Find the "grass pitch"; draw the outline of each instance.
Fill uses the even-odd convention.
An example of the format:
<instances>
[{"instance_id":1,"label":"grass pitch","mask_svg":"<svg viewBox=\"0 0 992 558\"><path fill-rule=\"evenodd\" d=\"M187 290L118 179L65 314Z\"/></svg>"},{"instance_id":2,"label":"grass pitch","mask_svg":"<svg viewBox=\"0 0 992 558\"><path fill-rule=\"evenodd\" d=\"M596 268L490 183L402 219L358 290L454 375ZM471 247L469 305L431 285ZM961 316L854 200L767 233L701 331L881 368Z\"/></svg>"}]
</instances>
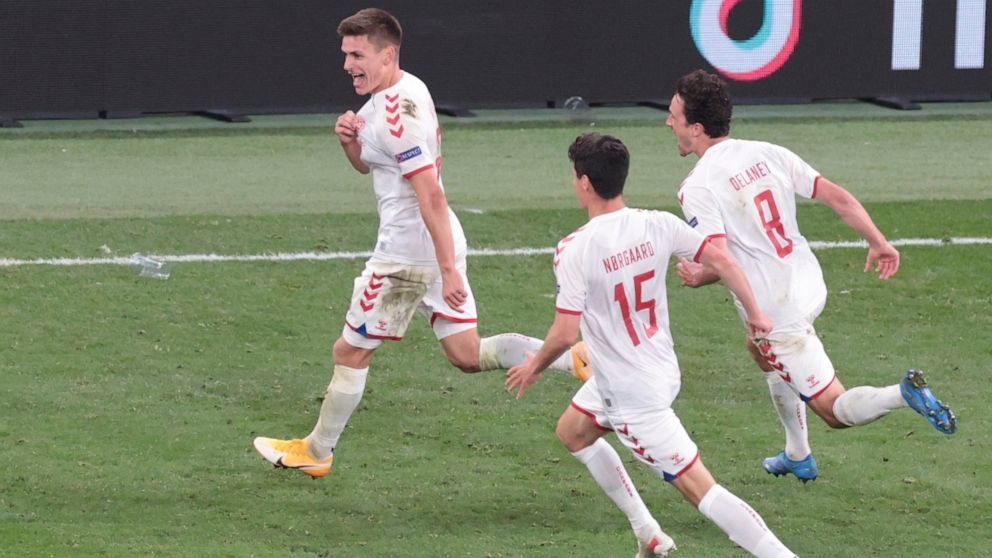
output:
<instances>
[{"instance_id":1,"label":"grass pitch","mask_svg":"<svg viewBox=\"0 0 992 558\"><path fill-rule=\"evenodd\" d=\"M377 352L365 397L343 436L332 475L318 481L267 466L249 446L254 435L300 436L309 432L330 374L330 343L337 337L360 260L176 264L166 282L137 277L135 268L108 265L65 267L34 265L0 267L4 338L0 346L0 556L629 556L635 545L624 518L554 438L554 422L578 385L570 378L550 373L519 403L502 390L503 374L464 375L447 364L427 326L416 321L405 340ZM845 386L894 383L906 367L925 368L936 393L957 411L959 434L945 438L908 409L866 427L834 432L812 418L811 436L822 478L807 485L763 473L759 459L780 450L783 438L759 373L743 352L741 328L721 286L688 291L669 278L672 324L685 380L677 409L718 480L757 508L781 539L804 557L937 555L986 557L992 481L986 372L992 357L992 246L904 247L902 270L885 284L862 272L864 250L841 249L818 252L832 296L817 326ZM127 131L45 130L0 138L5 185L0 213L0 258L97 257L107 255L369 250L376 226L368 183L348 169L326 128L288 126ZM760 117L742 120L734 135L784 143L804 155L815 167L859 194L890 238L990 237L992 211L984 159L991 147L989 118L978 109L974 118ZM565 150L573 136L588 128L571 122L452 125L445 139L447 187L474 247L549 247L585 220L571 199ZM553 280L548 257L471 257L469 274L479 302L481 334L513 331L542 337L553 316ZM653 120L598 122L630 145L635 159L627 199L633 205L674 208L673 191L693 161L677 158L670 133ZM686 556L744 556L719 531L659 479L621 452L646 502ZM808 239L851 240L853 235L819 205L803 204L799 215Z\"/></svg>"}]
</instances>

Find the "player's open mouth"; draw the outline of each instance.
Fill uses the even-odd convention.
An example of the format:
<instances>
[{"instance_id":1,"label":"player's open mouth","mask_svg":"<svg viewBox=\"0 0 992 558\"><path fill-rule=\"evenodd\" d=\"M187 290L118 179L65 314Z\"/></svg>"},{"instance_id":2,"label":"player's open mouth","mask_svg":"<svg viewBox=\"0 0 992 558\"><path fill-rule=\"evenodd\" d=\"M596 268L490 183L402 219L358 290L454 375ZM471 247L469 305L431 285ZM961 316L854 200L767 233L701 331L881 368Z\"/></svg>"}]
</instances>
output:
<instances>
[{"instance_id":1,"label":"player's open mouth","mask_svg":"<svg viewBox=\"0 0 992 558\"><path fill-rule=\"evenodd\" d=\"M353 87L357 88L361 87L365 82L366 77L364 73L360 73L358 74L351 74L353 81Z\"/></svg>"}]
</instances>

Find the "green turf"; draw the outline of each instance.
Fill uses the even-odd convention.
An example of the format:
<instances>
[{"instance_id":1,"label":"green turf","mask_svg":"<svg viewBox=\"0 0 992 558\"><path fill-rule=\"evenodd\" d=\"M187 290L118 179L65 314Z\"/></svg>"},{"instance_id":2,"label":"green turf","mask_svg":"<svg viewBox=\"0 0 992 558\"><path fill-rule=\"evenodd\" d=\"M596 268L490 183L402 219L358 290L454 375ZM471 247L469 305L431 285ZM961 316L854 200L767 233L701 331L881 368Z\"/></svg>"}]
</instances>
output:
<instances>
[{"instance_id":1,"label":"green turf","mask_svg":"<svg viewBox=\"0 0 992 558\"><path fill-rule=\"evenodd\" d=\"M350 169L328 126L305 126L295 117L280 127L270 120L244 126L212 124L175 129L164 124L127 130L106 129L0 133L0 157L5 185L0 195L0 219L161 216L166 215L236 215L368 212L371 208L368 180ZM831 113L820 108L810 116L795 108L792 119L756 111L753 117L742 116L733 131L736 137L771 140L791 147L825 175L849 188L865 201L963 199L991 198L987 178L992 172L992 110L977 110L972 118L938 112L927 120L897 113L886 118L854 119L844 104L835 106L836 120L824 120ZM672 205L678 184L694 163L694 158L677 158L672 134L662 123L665 112L653 111L650 118L576 123L561 119L521 128L516 119L447 128L443 143L445 180L451 202L456 208L487 209L559 208L574 206L568 184L566 148L575 135L591 129L616 135L628 144L633 158L627 197L633 205ZM304 122L325 122L322 117L311 117Z\"/></svg>"},{"instance_id":2,"label":"green turf","mask_svg":"<svg viewBox=\"0 0 992 558\"><path fill-rule=\"evenodd\" d=\"M4 334L0 352L0 556L462 556L471 557L630 556L634 542L624 519L554 436L554 423L578 384L562 375L549 375L518 403L502 390L502 373L465 376L446 363L426 325L416 321L405 340L377 353L366 396L340 443L334 472L320 482L269 467L249 448L253 435L298 436L309 432L330 374L329 358L361 260L331 262L174 264L168 281L139 278L133 266L0 266ZM683 289L670 276L672 323L685 379L677 410L720 482L751 503L785 542L804 556L987 555L986 521L992 514L992 454L986 371L992 358L992 247L904 247L901 273L884 283L862 273L863 249L820 251L831 297L817 326L846 386L891 383L909 366L926 368L935 390L960 416L959 434L945 438L908 410L852 431L832 431L815 421L810 429L822 477L807 486L760 471L760 458L779 450L783 438L760 376L743 354L741 328L722 288ZM100 132L85 127L8 136L0 145L5 184L0 193L0 258L97 257L108 255L368 250L376 228L368 184L347 170L327 129L292 126ZM880 226L893 238L987 236L992 232L992 201L982 163L990 143L987 120L896 118L785 119L771 114L740 122L740 134L785 143L866 199ZM581 127L556 123L517 130L505 125L454 126L445 139L448 187L473 247L549 246L584 221L571 199L564 148ZM479 302L482 334L511 330L540 337L552 319L554 286L548 257L472 257L469 271ZM677 159L668 130L635 119L612 130L631 144L635 163L629 198L634 204L674 209L672 190L693 161ZM646 501L687 556L725 557L745 555L662 481L622 453ZM823 207L803 203L799 217L810 240L854 239Z\"/></svg>"}]
</instances>

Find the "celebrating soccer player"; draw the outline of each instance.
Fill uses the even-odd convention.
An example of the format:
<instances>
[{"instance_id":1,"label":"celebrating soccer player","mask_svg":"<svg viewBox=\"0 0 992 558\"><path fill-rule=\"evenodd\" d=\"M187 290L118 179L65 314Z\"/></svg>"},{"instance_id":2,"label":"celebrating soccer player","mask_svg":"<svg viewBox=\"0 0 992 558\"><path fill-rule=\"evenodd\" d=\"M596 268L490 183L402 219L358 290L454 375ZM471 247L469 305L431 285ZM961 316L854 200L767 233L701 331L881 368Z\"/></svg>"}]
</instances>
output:
<instances>
[{"instance_id":1,"label":"celebrating soccer player","mask_svg":"<svg viewBox=\"0 0 992 558\"><path fill-rule=\"evenodd\" d=\"M864 425L907 405L922 415L939 431L951 435L956 430L955 415L932 394L920 370L908 370L898 384L882 387L859 386L845 391L812 324L825 306L827 291L819 264L798 227L795 196L816 199L829 207L869 244L864 271L874 269L880 279L888 279L899 270L900 254L881 233L859 201L845 189L822 176L790 150L768 143L729 138L732 105L727 86L718 76L698 70L679 79L666 122L676 137L679 154L685 156L694 152L700 159L678 191L678 200L688 223L718 246L727 249L746 274L762 307L774 320L775 328L760 340L747 339L747 348L765 374L773 401L786 433L785 450L763 461L764 469L777 476L791 473L805 482L817 478L818 470L809 445L805 411L806 404L833 429ZM682 259L676 268L686 286L699 287L720 279L704 265Z\"/></svg>"},{"instance_id":2,"label":"celebrating soccer player","mask_svg":"<svg viewBox=\"0 0 992 558\"><path fill-rule=\"evenodd\" d=\"M539 378L539 373L566 352L581 331L596 373L580 388L558 421L557 435L568 450L587 467L593 478L628 518L639 544L638 558L666 555L675 545L646 508L614 448L601 437L612 430L632 453L680 491L684 498L729 535L730 539L759 558L794 557L749 505L717 483L700 458L699 451L671 407L680 389L681 375L670 334L665 277L671 256L691 257L713 268L743 305L749 336L764 337L773 324L758 306L744 275L727 254L672 214L626 208L622 193L629 165L629 152L617 138L585 133L569 147L575 193L590 221L558 243L554 266L558 287L555 319L539 352L508 371L507 388L518 390L518 398Z\"/></svg>"}]
</instances>

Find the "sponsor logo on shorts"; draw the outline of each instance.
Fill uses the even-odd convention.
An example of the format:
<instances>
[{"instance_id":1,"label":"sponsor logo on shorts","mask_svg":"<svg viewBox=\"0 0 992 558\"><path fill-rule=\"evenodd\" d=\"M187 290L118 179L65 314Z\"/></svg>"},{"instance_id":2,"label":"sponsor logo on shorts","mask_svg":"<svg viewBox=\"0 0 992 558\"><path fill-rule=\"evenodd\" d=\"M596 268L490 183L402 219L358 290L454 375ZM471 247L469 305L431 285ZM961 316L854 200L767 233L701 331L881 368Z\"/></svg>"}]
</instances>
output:
<instances>
[{"instance_id":1,"label":"sponsor logo on shorts","mask_svg":"<svg viewBox=\"0 0 992 558\"><path fill-rule=\"evenodd\" d=\"M386 331L388 326L388 324L385 320L379 319L375 325L375 329L382 331Z\"/></svg>"},{"instance_id":2,"label":"sponsor logo on shorts","mask_svg":"<svg viewBox=\"0 0 992 558\"><path fill-rule=\"evenodd\" d=\"M693 217L688 223L690 226L694 228L698 226L698 219L695 217Z\"/></svg>"},{"instance_id":3,"label":"sponsor logo on shorts","mask_svg":"<svg viewBox=\"0 0 992 558\"><path fill-rule=\"evenodd\" d=\"M398 154L395 157L397 162L400 163L414 158L421 155L423 153L419 145L413 148Z\"/></svg>"}]
</instances>

